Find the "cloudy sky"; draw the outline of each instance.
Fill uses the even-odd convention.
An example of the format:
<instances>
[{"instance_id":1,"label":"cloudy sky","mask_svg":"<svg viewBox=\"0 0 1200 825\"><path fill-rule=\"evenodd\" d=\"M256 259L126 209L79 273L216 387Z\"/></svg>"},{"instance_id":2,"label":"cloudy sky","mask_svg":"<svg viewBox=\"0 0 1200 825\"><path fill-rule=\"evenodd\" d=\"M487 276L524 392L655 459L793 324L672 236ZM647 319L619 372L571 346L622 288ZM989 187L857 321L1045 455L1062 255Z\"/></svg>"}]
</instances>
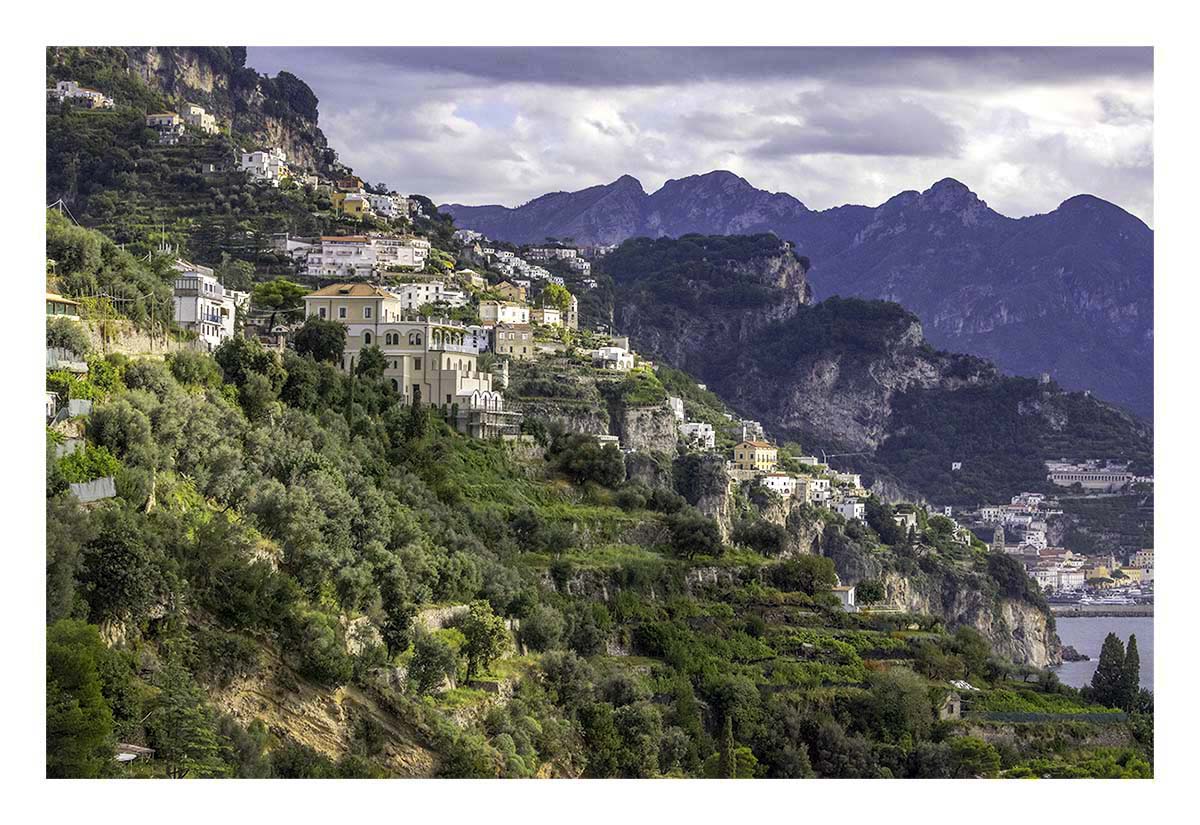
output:
<instances>
[{"instance_id":1,"label":"cloudy sky","mask_svg":"<svg viewBox=\"0 0 1200 825\"><path fill-rule=\"evenodd\" d=\"M425 193L436 202L519 204L546 192L579 189L632 174L651 192L667 180L719 169L734 171L762 189L788 192L816 210L851 202L874 205L905 189L923 189L944 176L960 179L997 210L1012 217L1045 212L1076 193L1092 193L1152 222L1153 134L1152 50L1135 48L955 49L893 48L346 48L250 47L248 64L266 74L287 70L308 82L320 100L320 125L343 161L372 182L384 181L397 191Z\"/></svg>"}]
</instances>

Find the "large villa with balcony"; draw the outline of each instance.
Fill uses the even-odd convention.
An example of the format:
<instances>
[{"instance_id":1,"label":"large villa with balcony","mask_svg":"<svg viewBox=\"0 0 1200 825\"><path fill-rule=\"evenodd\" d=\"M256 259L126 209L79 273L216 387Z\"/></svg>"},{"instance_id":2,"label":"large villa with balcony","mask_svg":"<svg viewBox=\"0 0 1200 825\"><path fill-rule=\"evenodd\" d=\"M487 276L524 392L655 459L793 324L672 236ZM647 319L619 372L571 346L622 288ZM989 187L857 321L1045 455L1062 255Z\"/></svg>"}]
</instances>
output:
<instances>
[{"instance_id":1,"label":"large villa with balcony","mask_svg":"<svg viewBox=\"0 0 1200 825\"><path fill-rule=\"evenodd\" d=\"M421 317L412 310L405 310L399 298L381 287L363 283L331 285L305 296L306 315L339 322L347 327L347 336L341 367L349 372L363 347L377 346L386 358L384 378L402 396L404 403L410 403L418 391L423 402L455 413L455 425L461 431L480 438L518 434L521 413L505 411L501 394L493 386L493 374L479 370L476 346L471 343L472 333L459 322Z\"/></svg>"}]
</instances>

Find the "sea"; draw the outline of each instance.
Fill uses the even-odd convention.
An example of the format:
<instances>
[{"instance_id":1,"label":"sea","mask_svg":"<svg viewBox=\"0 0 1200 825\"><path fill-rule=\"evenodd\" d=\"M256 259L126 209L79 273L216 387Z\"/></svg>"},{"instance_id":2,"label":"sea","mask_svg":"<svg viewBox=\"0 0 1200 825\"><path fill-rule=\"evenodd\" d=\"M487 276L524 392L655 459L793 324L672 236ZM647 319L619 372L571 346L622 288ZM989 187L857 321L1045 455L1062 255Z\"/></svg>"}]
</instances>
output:
<instances>
[{"instance_id":1,"label":"sea","mask_svg":"<svg viewBox=\"0 0 1200 825\"><path fill-rule=\"evenodd\" d=\"M1153 691L1153 672L1154 638L1152 617L1056 617L1057 633L1063 645L1071 645L1079 652L1090 657L1090 661L1066 662L1054 669L1060 680L1069 686L1080 687L1089 684L1096 669L1103 640L1109 632L1115 633L1125 644L1131 634L1136 635L1140 662L1140 686Z\"/></svg>"}]
</instances>

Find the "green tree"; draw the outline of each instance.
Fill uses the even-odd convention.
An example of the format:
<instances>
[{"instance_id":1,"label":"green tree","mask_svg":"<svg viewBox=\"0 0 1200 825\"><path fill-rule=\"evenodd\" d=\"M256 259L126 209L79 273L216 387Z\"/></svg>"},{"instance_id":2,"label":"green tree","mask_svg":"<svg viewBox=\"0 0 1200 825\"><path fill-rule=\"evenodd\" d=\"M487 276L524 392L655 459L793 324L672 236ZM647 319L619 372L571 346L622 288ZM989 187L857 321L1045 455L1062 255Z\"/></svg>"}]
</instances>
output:
<instances>
[{"instance_id":1,"label":"green tree","mask_svg":"<svg viewBox=\"0 0 1200 825\"><path fill-rule=\"evenodd\" d=\"M769 573L771 581L782 590L793 592L801 592L812 597L819 592L828 592L837 582L836 570L832 560L821 556L806 554L782 562L770 569Z\"/></svg>"},{"instance_id":2,"label":"green tree","mask_svg":"<svg viewBox=\"0 0 1200 825\"><path fill-rule=\"evenodd\" d=\"M204 692L175 656L169 656L154 680L159 692L147 721L147 730L156 753L154 758L165 765L167 775L172 778L224 776L229 770L222 760L213 716L208 706Z\"/></svg>"},{"instance_id":3,"label":"green tree","mask_svg":"<svg viewBox=\"0 0 1200 825\"><path fill-rule=\"evenodd\" d=\"M551 283L545 286L540 295L543 306L547 306L552 308L556 308L565 314L570 309L571 294L566 288L557 284Z\"/></svg>"},{"instance_id":4,"label":"green tree","mask_svg":"<svg viewBox=\"0 0 1200 825\"><path fill-rule=\"evenodd\" d=\"M1000 756L995 747L979 738L967 736L951 738L950 745L953 778L990 777L996 776L1000 768Z\"/></svg>"},{"instance_id":5,"label":"green tree","mask_svg":"<svg viewBox=\"0 0 1200 825\"><path fill-rule=\"evenodd\" d=\"M724 548L716 521L690 508L670 515L667 521L670 534L670 543L672 551L676 556L687 559L691 559L699 555L720 556L723 552Z\"/></svg>"},{"instance_id":6,"label":"green tree","mask_svg":"<svg viewBox=\"0 0 1200 825\"><path fill-rule=\"evenodd\" d=\"M1114 708L1123 708L1127 705L1125 689L1126 682L1125 669L1126 656L1124 646L1116 634L1109 632L1103 642L1097 667L1091 682L1093 700L1103 705Z\"/></svg>"},{"instance_id":7,"label":"green tree","mask_svg":"<svg viewBox=\"0 0 1200 825\"><path fill-rule=\"evenodd\" d=\"M886 594L882 582L875 579L864 579L858 583L855 589L855 596L856 602L867 605L875 604L883 600Z\"/></svg>"},{"instance_id":8,"label":"green tree","mask_svg":"<svg viewBox=\"0 0 1200 825\"><path fill-rule=\"evenodd\" d=\"M100 776L111 761L113 754L113 720L110 708L103 696L98 664L106 651L96 627L77 620L63 619L47 627L47 776L54 778L90 778Z\"/></svg>"},{"instance_id":9,"label":"green tree","mask_svg":"<svg viewBox=\"0 0 1200 825\"><path fill-rule=\"evenodd\" d=\"M869 679L870 693L864 709L863 720L879 739L890 742L899 742L906 737L919 738L928 731L932 723L932 705L924 681L912 671L904 668L893 668L887 671L871 674Z\"/></svg>"},{"instance_id":10,"label":"green tree","mask_svg":"<svg viewBox=\"0 0 1200 825\"><path fill-rule=\"evenodd\" d=\"M457 669L457 657L455 649L449 642L435 634L429 633L419 633L415 639L413 655L408 670L408 677L417 692L422 695L430 693L441 686L447 677L453 677Z\"/></svg>"},{"instance_id":11,"label":"green tree","mask_svg":"<svg viewBox=\"0 0 1200 825\"><path fill-rule=\"evenodd\" d=\"M719 756L719 778L735 778L735 752L736 748L733 731L732 717L727 714L724 719L722 743Z\"/></svg>"},{"instance_id":12,"label":"green tree","mask_svg":"<svg viewBox=\"0 0 1200 825\"><path fill-rule=\"evenodd\" d=\"M250 375L257 374L264 376L268 381L272 389L277 392L282 386L286 377L279 354L263 347L257 339L236 336L226 340L214 351L214 357L224 374L227 380L240 387L245 384Z\"/></svg>"},{"instance_id":13,"label":"green tree","mask_svg":"<svg viewBox=\"0 0 1200 825\"><path fill-rule=\"evenodd\" d=\"M336 321L322 319L316 316L310 316L294 337L294 348L299 355L309 355L318 362L340 363L345 347L346 327Z\"/></svg>"},{"instance_id":14,"label":"green tree","mask_svg":"<svg viewBox=\"0 0 1200 825\"><path fill-rule=\"evenodd\" d=\"M428 419L427 411L422 407L420 386L416 385L413 389L412 400L408 417L405 423L404 434L406 441L411 442L418 441L423 438L427 431Z\"/></svg>"},{"instance_id":15,"label":"green tree","mask_svg":"<svg viewBox=\"0 0 1200 825\"><path fill-rule=\"evenodd\" d=\"M374 345L363 348L359 351L355 369L356 375L362 378L378 381L382 379L387 363L386 359L381 349Z\"/></svg>"},{"instance_id":16,"label":"green tree","mask_svg":"<svg viewBox=\"0 0 1200 825\"><path fill-rule=\"evenodd\" d=\"M87 355L91 349L90 340L80 323L68 318L60 317L47 319L46 326L46 348L62 348L75 353L82 357Z\"/></svg>"},{"instance_id":17,"label":"green tree","mask_svg":"<svg viewBox=\"0 0 1200 825\"><path fill-rule=\"evenodd\" d=\"M490 605L485 601L477 601L471 604L469 612L463 619L460 629L466 640L464 650L467 660L467 675L468 679L490 666L493 661L505 653L509 646L509 633L502 618L495 615Z\"/></svg>"},{"instance_id":18,"label":"green tree","mask_svg":"<svg viewBox=\"0 0 1200 825\"><path fill-rule=\"evenodd\" d=\"M304 304L303 297L309 292L304 287L284 278L277 278L271 281L255 284L252 294L252 302L254 306L270 309L272 313L269 320L269 327L274 327L279 314L291 315L302 309Z\"/></svg>"},{"instance_id":19,"label":"green tree","mask_svg":"<svg viewBox=\"0 0 1200 825\"><path fill-rule=\"evenodd\" d=\"M1135 634L1131 634L1128 639L1122 671L1122 688L1123 708L1128 711L1133 711L1138 699L1140 684L1140 658Z\"/></svg>"}]
</instances>

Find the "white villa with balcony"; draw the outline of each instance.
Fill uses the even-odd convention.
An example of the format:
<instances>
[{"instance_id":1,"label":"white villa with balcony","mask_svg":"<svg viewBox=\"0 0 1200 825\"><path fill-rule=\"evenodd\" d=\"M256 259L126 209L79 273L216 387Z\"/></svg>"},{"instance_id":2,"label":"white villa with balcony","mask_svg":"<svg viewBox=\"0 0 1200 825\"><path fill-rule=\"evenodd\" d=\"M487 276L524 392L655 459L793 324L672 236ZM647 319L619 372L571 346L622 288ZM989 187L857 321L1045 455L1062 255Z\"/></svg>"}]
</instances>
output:
<instances>
[{"instance_id":1,"label":"white villa with balcony","mask_svg":"<svg viewBox=\"0 0 1200 825\"><path fill-rule=\"evenodd\" d=\"M215 276L212 269L180 260L173 266L178 273L174 282L174 319L181 327L195 332L210 351L235 334L237 308L247 306L249 293L226 289Z\"/></svg>"}]
</instances>

